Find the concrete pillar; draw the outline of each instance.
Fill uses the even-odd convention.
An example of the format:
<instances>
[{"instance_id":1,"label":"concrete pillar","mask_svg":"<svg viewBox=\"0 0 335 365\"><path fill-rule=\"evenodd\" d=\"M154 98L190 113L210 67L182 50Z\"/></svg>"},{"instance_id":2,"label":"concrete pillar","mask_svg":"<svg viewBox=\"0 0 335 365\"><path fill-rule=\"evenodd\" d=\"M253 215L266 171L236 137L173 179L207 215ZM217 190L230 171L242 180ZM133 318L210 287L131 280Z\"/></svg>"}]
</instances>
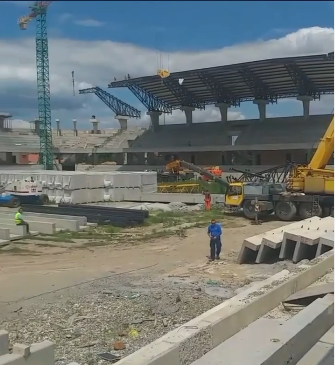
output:
<instances>
[{"instance_id":1,"label":"concrete pillar","mask_svg":"<svg viewBox=\"0 0 335 365\"><path fill-rule=\"evenodd\" d=\"M39 119L35 119L34 124L35 129L35 133L39 135L40 133L40 121Z\"/></svg>"},{"instance_id":2,"label":"concrete pillar","mask_svg":"<svg viewBox=\"0 0 335 365\"><path fill-rule=\"evenodd\" d=\"M0 130L2 130L6 127L5 126L4 120L5 122L5 117L1 116L0 117Z\"/></svg>"},{"instance_id":3,"label":"concrete pillar","mask_svg":"<svg viewBox=\"0 0 335 365\"><path fill-rule=\"evenodd\" d=\"M126 153L124 153L124 159L123 164L126 165L128 164L128 154Z\"/></svg>"},{"instance_id":4,"label":"concrete pillar","mask_svg":"<svg viewBox=\"0 0 335 365\"><path fill-rule=\"evenodd\" d=\"M73 124L73 128L74 136L77 136L78 135L77 126L77 120L75 119L72 120Z\"/></svg>"},{"instance_id":5,"label":"concrete pillar","mask_svg":"<svg viewBox=\"0 0 335 365\"><path fill-rule=\"evenodd\" d=\"M60 121L59 119L56 119L57 132L57 136L61 136Z\"/></svg>"},{"instance_id":6,"label":"concrete pillar","mask_svg":"<svg viewBox=\"0 0 335 365\"><path fill-rule=\"evenodd\" d=\"M186 123L187 125L191 125L193 121L193 116L192 114L195 109L196 108L188 106L184 106L180 109L185 113L186 119Z\"/></svg>"},{"instance_id":7,"label":"concrete pillar","mask_svg":"<svg viewBox=\"0 0 335 365\"><path fill-rule=\"evenodd\" d=\"M229 108L232 106L228 103L218 103L214 105L216 106L215 107L219 108L221 116L221 121L223 122L227 122L228 118L228 108Z\"/></svg>"},{"instance_id":8,"label":"concrete pillar","mask_svg":"<svg viewBox=\"0 0 335 365\"><path fill-rule=\"evenodd\" d=\"M269 102L268 100L261 99L257 99L259 100L254 100L253 103L258 106L259 114L259 120L263 121L264 120L266 119L266 105L270 103Z\"/></svg>"},{"instance_id":9,"label":"concrete pillar","mask_svg":"<svg viewBox=\"0 0 335 365\"><path fill-rule=\"evenodd\" d=\"M117 119L120 124L120 128L122 131L127 130L127 122L129 118L130 117L124 116L119 116L119 115L114 118Z\"/></svg>"},{"instance_id":10,"label":"concrete pillar","mask_svg":"<svg viewBox=\"0 0 335 365\"><path fill-rule=\"evenodd\" d=\"M150 116L151 122L150 128L151 127L155 132L158 129L159 125L159 118L162 113L157 111L153 111L151 112L147 112L147 115Z\"/></svg>"},{"instance_id":11,"label":"concrete pillar","mask_svg":"<svg viewBox=\"0 0 335 365\"><path fill-rule=\"evenodd\" d=\"M98 134L98 129L99 121L94 117L96 116L92 116L92 118L88 121L92 123L93 127L93 134Z\"/></svg>"},{"instance_id":12,"label":"concrete pillar","mask_svg":"<svg viewBox=\"0 0 335 365\"><path fill-rule=\"evenodd\" d=\"M310 107L310 103L313 99L313 97L308 95L299 95L298 97L297 95L297 100L302 102L303 106L303 116L304 118L308 118L309 116Z\"/></svg>"}]
</instances>

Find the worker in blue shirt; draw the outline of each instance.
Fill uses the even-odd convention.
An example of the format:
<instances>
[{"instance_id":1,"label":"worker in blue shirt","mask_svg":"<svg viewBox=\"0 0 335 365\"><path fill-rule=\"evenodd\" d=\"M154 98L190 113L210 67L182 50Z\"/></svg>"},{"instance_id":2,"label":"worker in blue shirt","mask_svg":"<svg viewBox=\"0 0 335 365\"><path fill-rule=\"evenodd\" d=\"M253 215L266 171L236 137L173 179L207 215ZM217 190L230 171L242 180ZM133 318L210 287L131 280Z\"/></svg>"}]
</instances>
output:
<instances>
[{"instance_id":1,"label":"worker in blue shirt","mask_svg":"<svg viewBox=\"0 0 335 365\"><path fill-rule=\"evenodd\" d=\"M208 229L207 233L210 239L210 256L208 256L208 257L210 261L214 261L215 259L219 260L222 246L221 239L222 231L221 226L217 223L215 219L211 219L211 223L208 227Z\"/></svg>"}]
</instances>

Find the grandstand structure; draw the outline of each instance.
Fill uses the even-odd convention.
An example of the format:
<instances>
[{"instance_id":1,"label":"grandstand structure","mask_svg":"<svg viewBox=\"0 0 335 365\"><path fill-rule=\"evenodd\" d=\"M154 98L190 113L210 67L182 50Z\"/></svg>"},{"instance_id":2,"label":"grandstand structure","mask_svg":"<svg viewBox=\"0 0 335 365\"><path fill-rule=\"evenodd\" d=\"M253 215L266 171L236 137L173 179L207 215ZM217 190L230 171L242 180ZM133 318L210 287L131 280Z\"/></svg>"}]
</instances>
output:
<instances>
[{"instance_id":1,"label":"grandstand structure","mask_svg":"<svg viewBox=\"0 0 335 365\"><path fill-rule=\"evenodd\" d=\"M173 158L179 158L200 165L279 165L288 160L304 163L308 161L310 155L316 147L330 120L331 115L309 115L310 101L318 100L324 95L334 93L334 53L265 60L246 63L172 73L164 79L157 75L117 81L108 84L109 88L127 87L143 103L151 120L150 129L130 128L120 123L120 130L99 130L99 121L95 116L91 116L92 130L84 131L77 129L77 121L73 120L73 130L62 130L61 123L57 118L53 132L53 142L54 152L61 161L72 158L73 163L79 163L95 156L95 163L113 160L116 164L143 165L164 165ZM0 112L0 164L33 163L29 156L39 154L39 121L31 122L31 129L12 129L10 120L11 116ZM301 102L303 112L301 116L278 118L267 118L266 106L285 98L295 98ZM244 102L253 102L259 111L259 118L250 120L228 120L228 108L240 106ZM215 105L221 113L221 120L205 123L193 123L192 114L195 109L203 110L210 105ZM178 108L185 113L185 121L172 125L160 125L160 116L164 113L170 113Z\"/></svg>"},{"instance_id":2,"label":"grandstand structure","mask_svg":"<svg viewBox=\"0 0 335 365\"><path fill-rule=\"evenodd\" d=\"M290 159L302 163L306 162L322 136L331 117L330 115L311 116L309 112L311 100L319 100L324 95L334 93L334 52L328 54L272 59L179 72L171 73L169 77L162 79L159 75L116 81L109 84L109 88L127 87L145 106L151 119L151 128L134 142L127 152L137 154L144 150L155 154L152 158L160 157L160 163L166 162L173 156L197 164L234 165L263 165L280 164ZM302 103L303 112L301 117L282 118L266 118L266 105L276 103L281 99L294 97ZM251 100L258 108L260 117L256 120L228 121L228 109ZM213 123L193 123L192 114L196 109L204 109L209 105L214 105L220 110L221 120ZM159 118L164 113L170 113L177 108L185 113L185 123L178 125L160 125ZM233 136L238 138L233 145Z\"/></svg>"}]
</instances>

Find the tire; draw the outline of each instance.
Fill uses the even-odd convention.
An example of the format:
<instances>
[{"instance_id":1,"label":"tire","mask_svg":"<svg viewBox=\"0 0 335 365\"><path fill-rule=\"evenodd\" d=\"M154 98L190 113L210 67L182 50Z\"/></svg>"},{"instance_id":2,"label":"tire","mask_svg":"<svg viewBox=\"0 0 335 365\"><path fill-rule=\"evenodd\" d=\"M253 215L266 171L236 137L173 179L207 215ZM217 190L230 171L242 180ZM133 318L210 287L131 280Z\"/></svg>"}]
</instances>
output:
<instances>
[{"instance_id":1,"label":"tire","mask_svg":"<svg viewBox=\"0 0 335 365\"><path fill-rule=\"evenodd\" d=\"M43 205L47 204L49 203L49 199L47 195L46 194L42 194L40 197L40 204Z\"/></svg>"},{"instance_id":2,"label":"tire","mask_svg":"<svg viewBox=\"0 0 335 365\"><path fill-rule=\"evenodd\" d=\"M316 216L321 217L322 215L322 208L318 205L315 210L315 212L313 212L313 204L311 203L307 203L307 202L305 203L301 203L299 206L299 216L303 219L307 219L313 217L311 216Z\"/></svg>"},{"instance_id":3,"label":"tire","mask_svg":"<svg viewBox=\"0 0 335 365\"><path fill-rule=\"evenodd\" d=\"M254 206L252 205L250 200L245 200L243 204L243 213L245 217L246 218L251 220L255 219L255 213Z\"/></svg>"},{"instance_id":4,"label":"tire","mask_svg":"<svg viewBox=\"0 0 335 365\"><path fill-rule=\"evenodd\" d=\"M278 202L275 208L275 213L278 218L283 221L290 221L295 217L297 213L297 209L294 203L290 202Z\"/></svg>"},{"instance_id":5,"label":"tire","mask_svg":"<svg viewBox=\"0 0 335 365\"><path fill-rule=\"evenodd\" d=\"M14 208L18 208L21 204L19 199L15 197L13 197L10 202L9 205L9 207Z\"/></svg>"}]
</instances>

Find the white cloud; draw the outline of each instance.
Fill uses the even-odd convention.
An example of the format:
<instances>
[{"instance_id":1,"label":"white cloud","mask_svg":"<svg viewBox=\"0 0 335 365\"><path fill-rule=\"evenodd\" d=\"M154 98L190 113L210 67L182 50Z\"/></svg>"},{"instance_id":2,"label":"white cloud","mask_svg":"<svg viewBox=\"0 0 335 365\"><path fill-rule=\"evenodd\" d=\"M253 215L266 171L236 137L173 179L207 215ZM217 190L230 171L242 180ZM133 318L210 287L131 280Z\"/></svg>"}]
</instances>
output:
<instances>
[{"instance_id":1,"label":"white cloud","mask_svg":"<svg viewBox=\"0 0 335 365\"><path fill-rule=\"evenodd\" d=\"M12 119L12 128L16 128L29 129L31 128L31 123L27 121L20 119Z\"/></svg>"},{"instance_id":2,"label":"white cloud","mask_svg":"<svg viewBox=\"0 0 335 365\"><path fill-rule=\"evenodd\" d=\"M94 19L83 19L81 20L76 20L75 19L74 24L86 27L100 27L104 25L104 23Z\"/></svg>"},{"instance_id":3,"label":"white cloud","mask_svg":"<svg viewBox=\"0 0 335 365\"><path fill-rule=\"evenodd\" d=\"M94 85L106 88L108 83L114 78L123 79L124 75L129 73L132 77L155 74L157 70L157 51L153 49L143 48L130 44L119 43L110 41L85 41L63 38L50 37L49 43L50 51L50 75L52 102L52 120L58 118L65 124L71 125L70 121L74 118L78 119L78 124L87 129L89 117L94 114L104 121L113 120L113 114L95 95L72 95L71 71L75 70L76 90ZM237 45L211 51L195 52L170 52L169 56L170 72L183 70L249 61L277 57L292 56L331 52L334 48L334 30L329 28L311 27L313 28L301 29L282 38ZM22 38L15 41L0 39L1 56L0 61L0 109L10 112L18 119L28 120L33 118L37 115L35 50L35 40L31 38ZM202 120L219 119L218 110L212 107L205 110L194 112L194 120ZM172 116L166 116L166 122L185 121L184 117L181 112L176 111ZM329 98L318 105L325 112L329 112L332 102ZM243 103L242 109L230 109L230 117L243 117ZM148 119L143 111L143 122L146 123ZM163 54L162 59L167 63L167 55ZM112 95L116 90L108 90ZM136 106L134 100L129 103ZM278 105L279 111L282 106Z\"/></svg>"}]
</instances>

